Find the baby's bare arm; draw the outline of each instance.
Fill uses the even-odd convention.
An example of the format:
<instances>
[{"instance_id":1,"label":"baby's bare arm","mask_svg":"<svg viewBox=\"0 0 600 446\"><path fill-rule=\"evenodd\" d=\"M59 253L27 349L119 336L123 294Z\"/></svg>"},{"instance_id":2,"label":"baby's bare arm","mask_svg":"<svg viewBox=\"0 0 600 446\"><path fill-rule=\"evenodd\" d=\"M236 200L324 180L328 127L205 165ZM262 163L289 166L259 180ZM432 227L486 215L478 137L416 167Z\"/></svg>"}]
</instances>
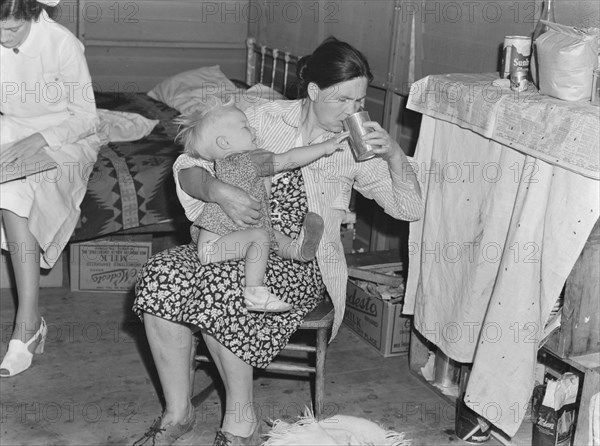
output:
<instances>
[{"instance_id":1,"label":"baby's bare arm","mask_svg":"<svg viewBox=\"0 0 600 446\"><path fill-rule=\"evenodd\" d=\"M277 173L290 170L307 165L324 156L330 155L339 150L343 149L342 141L348 137L349 133L345 132L319 144L293 148L284 153L274 155L274 172Z\"/></svg>"}]
</instances>

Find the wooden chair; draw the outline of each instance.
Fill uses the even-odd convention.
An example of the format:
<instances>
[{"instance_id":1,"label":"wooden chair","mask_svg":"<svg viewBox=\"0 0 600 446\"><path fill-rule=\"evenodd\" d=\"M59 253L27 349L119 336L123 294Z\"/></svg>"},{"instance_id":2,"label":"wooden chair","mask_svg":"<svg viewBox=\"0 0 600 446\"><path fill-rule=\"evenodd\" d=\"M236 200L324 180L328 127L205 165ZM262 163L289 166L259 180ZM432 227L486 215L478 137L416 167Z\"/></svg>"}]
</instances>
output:
<instances>
[{"instance_id":1,"label":"wooden chair","mask_svg":"<svg viewBox=\"0 0 600 446\"><path fill-rule=\"evenodd\" d=\"M265 370L272 371L290 373L308 373L314 375L315 380L313 406L315 417L319 419L323 412L324 398L325 374L325 361L329 335L333 324L334 312L333 305L329 299L325 299L311 312L307 316L299 328L299 330L309 330L315 332L315 346L309 345L289 343L281 352L291 351L306 352L311 356L315 353L315 365L307 365L275 360ZM198 362L213 362L207 355L197 355L194 359Z\"/></svg>"}]
</instances>

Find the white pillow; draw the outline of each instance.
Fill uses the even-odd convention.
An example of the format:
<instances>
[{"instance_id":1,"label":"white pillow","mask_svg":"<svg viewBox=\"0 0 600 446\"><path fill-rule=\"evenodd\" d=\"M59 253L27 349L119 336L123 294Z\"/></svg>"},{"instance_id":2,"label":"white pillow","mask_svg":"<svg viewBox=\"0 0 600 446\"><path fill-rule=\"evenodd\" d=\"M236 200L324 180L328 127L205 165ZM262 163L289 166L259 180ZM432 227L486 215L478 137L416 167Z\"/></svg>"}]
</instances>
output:
<instances>
[{"instance_id":1,"label":"white pillow","mask_svg":"<svg viewBox=\"0 0 600 446\"><path fill-rule=\"evenodd\" d=\"M261 84L257 84L246 90L241 90L235 94L235 103L237 107L243 111L252 106L255 106L265 102L286 99L282 94L267 86Z\"/></svg>"},{"instance_id":2,"label":"white pillow","mask_svg":"<svg viewBox=\"0 0 600 446\"><path fill-rule=\"evenodd\" d=\"M103 144L107 142L132 141L136 141L148 135L153 129L159 121L148 119L136 113L114 111L102 109L96 109L100 121L97 132Z\"/></svg>"},{"instance_id":3,"label":"white pillow","mask_svg":"<svg viewBox=\"0 0 600 446\"><path fill-rule=\"evenodd\" d=\"M221 72L219 64L214 66L204 67L180 73L164 80L147 93L153 99L160 101L184 114L194 111L203 107L210 96L217 96L220 100L225 101L228 94L236 93L237 89L233 83Z\"/></svg>"}]
</instances>

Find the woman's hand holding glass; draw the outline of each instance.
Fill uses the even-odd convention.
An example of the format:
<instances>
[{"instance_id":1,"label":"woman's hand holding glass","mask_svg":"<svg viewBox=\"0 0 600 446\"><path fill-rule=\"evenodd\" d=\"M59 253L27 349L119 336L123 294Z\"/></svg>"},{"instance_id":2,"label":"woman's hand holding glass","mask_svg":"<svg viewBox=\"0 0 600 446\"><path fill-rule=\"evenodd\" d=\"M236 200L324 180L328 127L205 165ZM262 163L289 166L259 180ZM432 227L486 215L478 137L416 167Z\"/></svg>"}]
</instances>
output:
<instances>
[{"instance_id":1,"label":"woman's hand holding glass","mask_svg":"<svg viewBox=\"0 0 600 446\"><path fill-rule=\"evenodd\" d=\"M405 153L400 146L379 123L372 121L363 123L363 126L373 130L363 136L363 140L369 144L373 145L373 152L388 163L390 170L410 182L419 195L421 194L420 187L412 167L409 163Z\"/></svg>"},{"instance_id":2,"label":"woman's hand holding glass","mask_svg":"<svg viewBox=\"0 0 600 446\"><path fill-rule=\"evenodd\" d=\"M14 143L9 144L3 147L0 153L0 163L4 164L7 163L20 163L39 152L47 143L43 136L39 133L35 133Z\"/></svg>"},{"instance_id":3,"label":"woman's hand holding glass","mask_svg":"<svg viewBox=\"0 0 600 446\"><path fill-rule=\"evenodd\" d=\"M393 159L402 160L402 156L404 153L398 143L392 139L388 132L376 121L368 121L363 123L364 127L372 130L364 135L363 135L362 139L368 144L373 146L373 152L381 158L389 162Z\"/></svg>"}]
</instances>

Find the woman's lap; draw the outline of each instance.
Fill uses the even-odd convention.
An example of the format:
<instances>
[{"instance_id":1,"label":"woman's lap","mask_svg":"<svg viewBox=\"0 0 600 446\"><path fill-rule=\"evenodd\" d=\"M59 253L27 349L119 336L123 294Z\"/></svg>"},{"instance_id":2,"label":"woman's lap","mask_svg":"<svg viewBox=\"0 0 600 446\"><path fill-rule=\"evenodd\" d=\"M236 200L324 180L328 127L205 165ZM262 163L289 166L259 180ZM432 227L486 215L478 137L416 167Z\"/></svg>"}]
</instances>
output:
<instances>
[{"instance_id":1,"label":"woman's lap","mask_svg":"<svg viewBox=\"0 0 600 446\"><path fill-rule=\"evenodd\" d=\"M33 175L17 181L8 182L2 185L0 192L0 209L8 210L21 217L28 217L30 213L34 200L36 190L39 186L41 182L39 179L40 175Z\"/></svg>"},{"instance_id":2,"label":"woman's lap","mask_svg":"<svg viewBox=\"0 0 600 446\"><path fill-rule=\"evenodd\" d=\"M0 195L1 208L27 219L28 228L41 246L41 267L46 268L52 267L67 243L77 223L79 216L79 206L86 192L88 180L99 149L100 141L95 134L73 143L66 144L55 150L44 149L52 160L55 168L11 182L5 183L2 187ZM3 120L2 126L3 130L16 130L12 134L15 141L31 134L33 130L8 118ZM2 226L0 241L2 249L7 249L7 241L4 229Z\"/></svg>"},{"instance_id":3,"label":"woman's lap","mask_svg":"<svg viewBox=\"0 0 600 446\"><path fill-rule=\"evenodd\" d=\"M283 259L271 253L265 283L279 298L294 305L295 309L287 313L251 313L247 311L243 302L241 282L244 276L244 265L242 260L202 266L198 260L195 245L183 245L164 251L152 257L141 272L136 288L136 299L133 310L140 316L145 312L175 322L191 324L200 327L243 360L256 367L266 367L277 353L285 346L306 315L318 305L324 293L324 286L316 265L312 263L306 264Z\"/></svg>"}]
</instances>

